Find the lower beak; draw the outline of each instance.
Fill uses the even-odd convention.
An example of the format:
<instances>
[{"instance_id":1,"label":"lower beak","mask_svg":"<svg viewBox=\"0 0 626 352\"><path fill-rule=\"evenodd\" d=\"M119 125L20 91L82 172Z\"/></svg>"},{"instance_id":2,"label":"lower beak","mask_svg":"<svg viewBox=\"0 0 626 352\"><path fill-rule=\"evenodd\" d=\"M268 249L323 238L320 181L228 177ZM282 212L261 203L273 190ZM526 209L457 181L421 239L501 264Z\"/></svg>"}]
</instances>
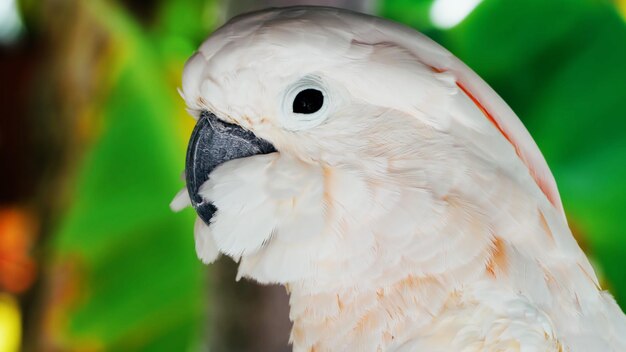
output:
<instances>
[{"instance_id":1,"label":"lower beak","mask_svg":"<svg viewBox=\"0 0 626 352\"><path fill-rule=\"evenodd\" d=\"M217 208L210 202L203 199L199 194L199 189L209 178L210 173L218 166L227 161L259 154L266 154L276 151L272 144L257 137L251 132L237 125L228 123L219 119L212 113L203 111L192 133L187 150L185 171L187 188L192 205L202 220L208 225Z\"/></svg>"}]
</instances>

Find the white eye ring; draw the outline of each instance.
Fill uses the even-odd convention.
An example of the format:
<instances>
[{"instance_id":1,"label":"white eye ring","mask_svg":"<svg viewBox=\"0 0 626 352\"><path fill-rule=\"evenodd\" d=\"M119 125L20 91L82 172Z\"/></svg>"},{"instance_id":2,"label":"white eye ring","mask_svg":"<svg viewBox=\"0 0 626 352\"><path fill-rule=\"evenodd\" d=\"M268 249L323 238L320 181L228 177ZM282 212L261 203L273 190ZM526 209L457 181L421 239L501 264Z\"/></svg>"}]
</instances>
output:
<instances>
[{"instance_id":1,"label":"white eye ring","mask_svg":"<svg viewBox=\"0 0 626 352\"><path fill-rule=\"evenodd\" d=\"M320 78L315 76L308 76L298 81L287 88L286 92L283 96L281 107L281 124L287 129L294 131L308 129L319 125L328 117L331 100L327 90L324 86ZM318 99L313 103L317 104L313 110L308 113L294 112L296 105L294 102L297 96L300 100L303 95L299 94L305 91L312 92L315 99ZM319 106L319 101L321 93L321 106Z\"/></svg>"}]
</instances>

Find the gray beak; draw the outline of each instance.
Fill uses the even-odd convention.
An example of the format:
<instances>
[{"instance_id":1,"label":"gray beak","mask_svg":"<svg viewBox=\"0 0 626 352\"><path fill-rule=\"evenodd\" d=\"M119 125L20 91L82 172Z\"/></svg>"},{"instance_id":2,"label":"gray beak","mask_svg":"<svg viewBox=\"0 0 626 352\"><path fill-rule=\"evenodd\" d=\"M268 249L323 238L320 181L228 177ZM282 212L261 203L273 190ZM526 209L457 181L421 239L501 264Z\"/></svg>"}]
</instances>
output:
<instances>
[{"instance_id":1,"label":"gray beak","mask_svg":"<svg viewBox=\"0 0 626 352\"><path fill-rule=\"evenodd\" d=\"M185 171L187 188L192 205L201 219L208 225L217 208L210 202L204 200L198 193L200 188L209 178L210 173L219 165L230 160L261 154L277 152L271 143L257 137L251 132L237 125L228 123L218 119L213 113L203 111L192 133L187 150Z\"/></svg>"}]
</instances>

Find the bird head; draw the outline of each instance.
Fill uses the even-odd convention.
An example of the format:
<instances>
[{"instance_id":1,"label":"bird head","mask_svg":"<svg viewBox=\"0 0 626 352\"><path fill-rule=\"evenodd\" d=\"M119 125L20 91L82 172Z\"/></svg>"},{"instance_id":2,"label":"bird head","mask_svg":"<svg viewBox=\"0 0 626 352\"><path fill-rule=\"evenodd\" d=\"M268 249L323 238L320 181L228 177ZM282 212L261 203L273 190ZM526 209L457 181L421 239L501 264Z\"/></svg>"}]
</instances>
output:
<instances>
[{"instance_id":1,"label":"bird head","mask_svg":"<svg viewBox=\"0 0 626 352\"><path fill-rule=\"evenodd\" d=\"M464 269L471 262L483 263L493 243L493 223L485 216L485 207L494 206L493 192L514 189L504 198L533 196L560 207L554 181L538 149L515 115L485 83L453 56L423 35L389 21L337 9L297 7L262 11L235 18L216 31L185 64L181 93L191 114L198 120L189 144L186 168L187 189L175 204L189 200L200 216L196 226L196 245L199 256L208 263L222 252L240 261L240 274L264 282L299 283L317 287L363 284L367 279L403 275L405 270L430 275Z\"/></svg>"}]
</instances>

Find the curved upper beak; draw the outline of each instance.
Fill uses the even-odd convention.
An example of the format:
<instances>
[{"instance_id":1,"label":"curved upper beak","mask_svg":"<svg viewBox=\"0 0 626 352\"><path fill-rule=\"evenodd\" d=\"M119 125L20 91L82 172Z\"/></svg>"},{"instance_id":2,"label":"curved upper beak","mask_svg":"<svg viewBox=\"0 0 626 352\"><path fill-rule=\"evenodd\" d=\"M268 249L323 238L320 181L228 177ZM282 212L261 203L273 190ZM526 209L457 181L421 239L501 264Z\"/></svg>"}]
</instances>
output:
<instances>
[{"instance_id":1,"label":"curved upper beak","mask_svg":"<svg viewBox=\"0 0 626 352\"><path fill-rule=\"evenodd\" d=\"M210 173L218 166L227 161L259 154L265 154L277 151L272 144L255 136L252 132L244 129L237 125L228 123L219 119L212 113L203 111L192 133L187 150L185 170L187 188L192 205L202 220L208 225L213 215L217 209L212 203L203 199L198 193L200 188L209 178Z\"/></svg>"}]
</instances>

